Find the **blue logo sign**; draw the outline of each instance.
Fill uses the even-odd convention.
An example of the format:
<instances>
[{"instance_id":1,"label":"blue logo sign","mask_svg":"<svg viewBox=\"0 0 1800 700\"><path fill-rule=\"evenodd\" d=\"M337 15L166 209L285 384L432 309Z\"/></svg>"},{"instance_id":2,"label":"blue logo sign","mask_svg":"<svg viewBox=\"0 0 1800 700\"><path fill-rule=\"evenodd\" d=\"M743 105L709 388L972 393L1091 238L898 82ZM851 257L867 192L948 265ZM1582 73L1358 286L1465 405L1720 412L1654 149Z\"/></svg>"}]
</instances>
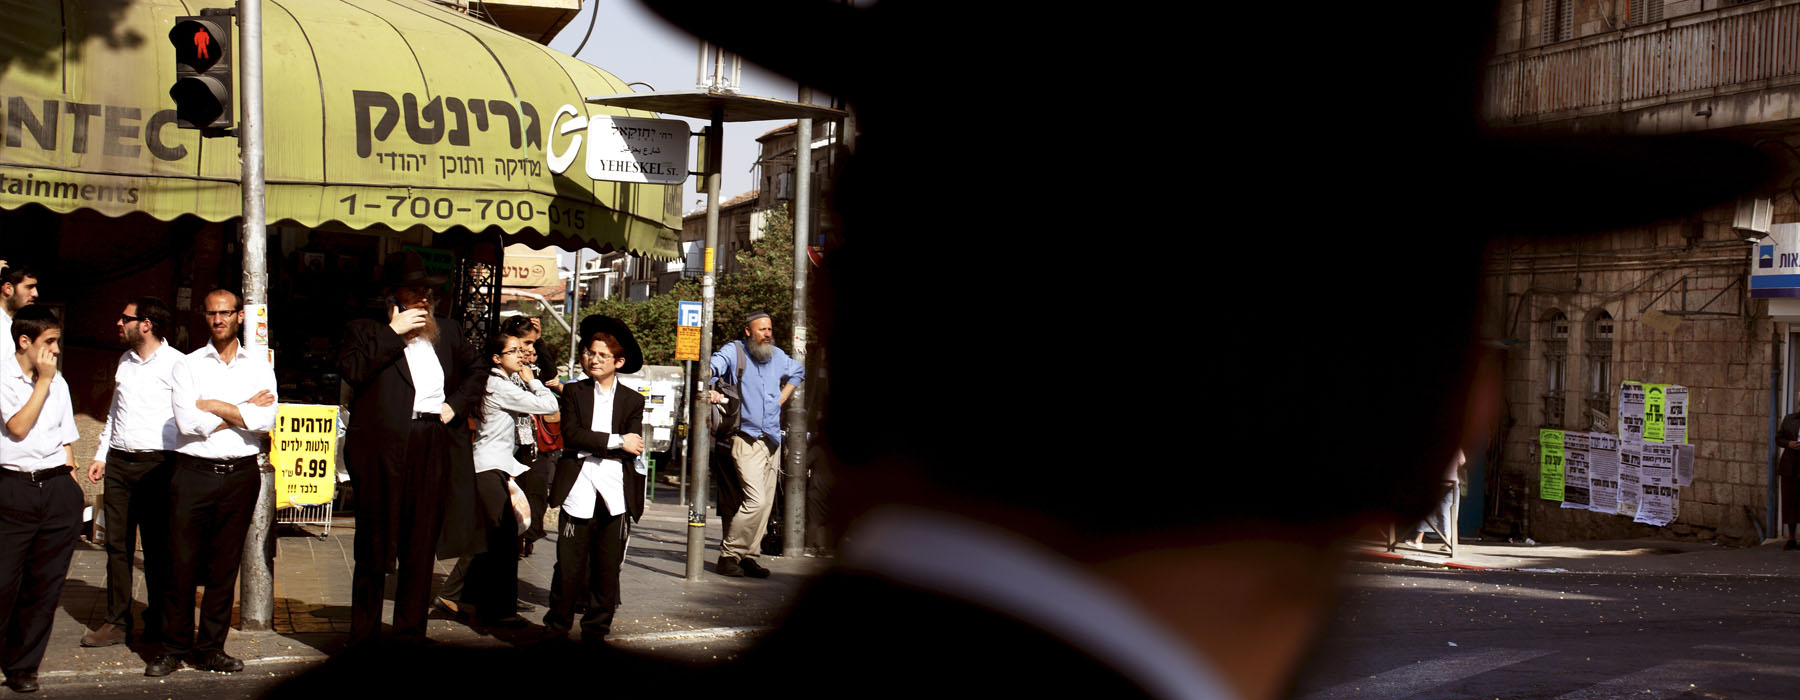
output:
<instances>
[{"instance_id":1,"label":"blue logo sign","mask_svg":"<svg viewBox=\"0 0 1800 700\"><path fill-rule=\"evenodd\" d=\"M1764 245L1759 247L1759 251L1758 268L1772 268L1774 265L1774 245Z\"/></svg>"},{"instance_id":2,"label":"blue logo sign","mask_svg":"<svg viewBox=\"0 0 1800 700\"><path fill-rule=\"evenodd\" d=\"M702 302L680 301L678 313L678 326L689 327L702 327Z\"/></svg>"}]
</instances>

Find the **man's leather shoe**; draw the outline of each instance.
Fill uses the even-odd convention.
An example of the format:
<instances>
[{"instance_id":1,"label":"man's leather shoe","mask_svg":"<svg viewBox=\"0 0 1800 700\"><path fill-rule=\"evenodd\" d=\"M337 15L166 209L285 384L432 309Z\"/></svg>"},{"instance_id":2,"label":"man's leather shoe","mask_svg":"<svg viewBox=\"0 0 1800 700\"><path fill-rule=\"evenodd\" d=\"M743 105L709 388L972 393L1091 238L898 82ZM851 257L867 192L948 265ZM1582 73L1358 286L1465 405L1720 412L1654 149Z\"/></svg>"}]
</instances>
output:
<instances>
[{"instance_id":1,"label":"man's leather shoe","mask_svg":"<svg viewBox=\"0 0 1800 700\"><path fill-rule=\"evenodd\" d=\"M220 650L214 650L201 654L197 654L189 663L197 669L222 673L234 673L240 671L244 668L244 663L239 659L232 657Z\"/></svg>"},{"instance_id":2,"label":"man's leather shoe","mask_svg":"<svg viewBox=\"0 0 1800 700\"><path fill-rule=\"evenodd\" d=\"M771 572L762 566L753 559L742 559L738 563L744 575L754 578L768 578Z\"/></svg>"},{"instance_id":3,"label":"man's leather shoe","mask_svg":"<svg viewBox=\"0 0 1800 700\"><path fill-rule=\"evenodd\" d=\"M100 627L84 635L80 641L82 647L102 647L109 646L123 642L127 635L127 631L119 626L109 623L105 623Z\"/></svg>"},{"instance_id":4,"label":"man's leather shoe","mask_svg":"<svg viewBox=\"0 0 1800 700\"><path fill-rule=\"evenodd\" d=\"M531 612L537 608L532 604L522 600L516 601L515 610L517 612Z\"/></svg>"},{"instance_id":5,"label":"man's leather shoe","mask_svg":"<svg viewBox=\"0 0 1800 700\"><path fill-rule=\"evenodd\" d=\"M150 660L147 664L145 670L145 677L163 677L171 674L182 664L171 655L161 655Z\"/></svg>"},{"instance_id":6,"label":"man's leather shoe","mask_svg":"<svg viewBox=\"0 0 1800 700\"><path fill-rule=\"evenodd\" d=\"M745 569L741 566L739 561L722 556L716 564L716 574L729 577L742 577L746 575Z\"/></svg>"},{"instance_id":7,"label":"man's leather shoe","mask_svg":"<svg viewBox=\"0 0 1800 700\"><path fill-rule=\"evenodd\" d=\"M4 684L15 692L22 693L36 692L40 688L37 678L36 672L27 672L7 677Z\"/></svg>"}]
</instances>

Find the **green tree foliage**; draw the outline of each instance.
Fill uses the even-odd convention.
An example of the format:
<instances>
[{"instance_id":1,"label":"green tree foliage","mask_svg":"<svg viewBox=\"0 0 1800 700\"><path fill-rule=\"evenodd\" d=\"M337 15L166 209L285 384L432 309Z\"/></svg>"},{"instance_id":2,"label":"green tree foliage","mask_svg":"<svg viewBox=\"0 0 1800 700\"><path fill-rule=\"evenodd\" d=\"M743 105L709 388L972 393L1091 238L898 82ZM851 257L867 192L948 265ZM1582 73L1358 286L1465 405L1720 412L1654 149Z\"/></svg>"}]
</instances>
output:
<instances>
[{"instance_id":1,"label":"green tree foliage","mask_svg":"<svg viewBox=\"0 0 1800 700\"><path fill-rule=\"evenodd\" d=\"M742 319L754 310L768 311L774 324L776 344L791 353L793 256L793 226L785 206L767 213L762 236L736 255L741 271L719 276L715 289L713 350L743 336ZM629 327L645 355L646 365L673 365L679 301L701 301L699 278L682 279L668 292L635 303L616 297L583 305L577 318L599 313L619 319ZM554 319L544 318L541 322L545 346L557 356L559 365L569 361L568 333ZM542 316L542 307L526 311L527 315ZM703 358L711 351L703 349Z\"/></svg>"}]
</instances>

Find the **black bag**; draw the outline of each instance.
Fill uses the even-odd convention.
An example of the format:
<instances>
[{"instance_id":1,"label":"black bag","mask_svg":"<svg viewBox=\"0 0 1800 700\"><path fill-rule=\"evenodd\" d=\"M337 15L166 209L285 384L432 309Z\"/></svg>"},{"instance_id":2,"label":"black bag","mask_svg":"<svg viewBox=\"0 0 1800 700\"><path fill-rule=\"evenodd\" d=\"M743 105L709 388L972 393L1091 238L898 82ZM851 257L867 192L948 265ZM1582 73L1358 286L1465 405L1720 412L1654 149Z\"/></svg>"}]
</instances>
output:
<instances>
[{"instance_id":1,"label":"black bag","mask_svg":"<svg viewBox=\"0 0 1800 700\"><path fill-rule=\"evenodd\" d=\"M725 399L722 403L712 404L708 420L708 430L715 440L728 439L739 430L741 423L742 393L740 386L745 367L745 357L744 348L741 341L733 341L737 346L737 368L735 380L730 385L720 381L712 388Z\"/></svg>"}]
</instances>

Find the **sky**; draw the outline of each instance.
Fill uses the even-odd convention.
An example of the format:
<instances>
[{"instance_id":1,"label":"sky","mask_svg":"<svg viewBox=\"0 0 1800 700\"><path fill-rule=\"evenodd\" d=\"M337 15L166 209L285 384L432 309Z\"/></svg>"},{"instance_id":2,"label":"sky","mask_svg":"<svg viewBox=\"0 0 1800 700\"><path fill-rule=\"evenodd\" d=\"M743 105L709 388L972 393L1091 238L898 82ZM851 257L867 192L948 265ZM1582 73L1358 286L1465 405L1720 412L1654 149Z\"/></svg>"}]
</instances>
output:
<instances>
[{"instance_id":1,"label":"sky","mask_svg":"<svg viewBox=\"0 0 1800 700\"><path fill-rule=\"evenodd\" d=\"M698 39L666 22L636 0L583 0L581 11L549 45L611 73L625 82L645 82L659 91L695 89L699 47ZM721 198L726 201L755 187L752 166L759 152L755 138L787 121L764 121L756 122L726 122ZM744 60L738 93L796 101L798 85ZM704 208L704 195L695 193L696 178L690 177L684 187L682 207L685 214ZM592 36L579 55L574 52L588 32L589 22L593 22ZM701 120L687 119L696 133L705 125ZM651 90L638 84L634 89L644 93Z\"/></svg>"}]
</instances>

